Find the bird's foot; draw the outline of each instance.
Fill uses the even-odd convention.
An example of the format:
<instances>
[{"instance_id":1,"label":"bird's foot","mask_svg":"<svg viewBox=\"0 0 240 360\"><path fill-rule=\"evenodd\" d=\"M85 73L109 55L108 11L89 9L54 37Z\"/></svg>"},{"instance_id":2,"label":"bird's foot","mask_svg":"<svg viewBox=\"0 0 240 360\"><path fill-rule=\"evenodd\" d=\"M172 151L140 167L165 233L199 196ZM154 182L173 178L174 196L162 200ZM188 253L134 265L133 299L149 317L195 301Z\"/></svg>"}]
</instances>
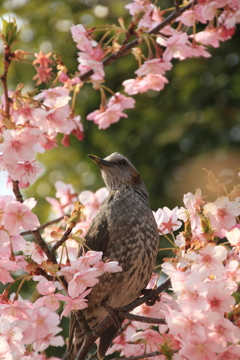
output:
<instances>
[{"instance_id":1,"label":"bird's foot","mask_svg":"<svg viewBox=\"0 0 240 360\"><path fill-rule=\"evenodd\" d=\"M141 291L141 295L147 295L149 296L149 300L146 301L146 303L148 306L152 306L155 305L156 301L159 302L160 300L159 294L157 293L155 289L144 289Z\"/></svg>"},{"instance_id":2,"label":"bird's foot","mask_svg":"<svg viewBox=\"0 0 240 360\"><path fill-rule=\"evenodd\" d=\"M109 316L111 316L111 317L113 321L114 326L118 329L121 328L121 324L120 319L119 321L116 311L118 311L105 303L103 301L102 304L101 304L106 311L108 312Z\"/></svg>"}]
</instances>

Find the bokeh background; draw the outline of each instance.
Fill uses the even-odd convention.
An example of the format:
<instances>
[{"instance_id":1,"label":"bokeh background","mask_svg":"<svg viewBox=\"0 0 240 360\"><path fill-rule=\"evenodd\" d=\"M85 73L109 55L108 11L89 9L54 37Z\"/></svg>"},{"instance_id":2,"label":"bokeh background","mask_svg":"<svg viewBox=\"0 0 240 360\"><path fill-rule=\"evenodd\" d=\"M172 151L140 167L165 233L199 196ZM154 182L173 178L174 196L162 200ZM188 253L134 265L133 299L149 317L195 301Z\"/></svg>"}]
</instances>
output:
<instances>
[{"instance_id":1,"label":"bokeh background","mask_svg":"<svg viewBox=\"0 0 240 360\"><path fill-rule=\"evenodd\" d=\"M127 110L128 118L124 119L105 130L98 130L97 126L86 120L86 115L99 108L100 95L89 85L85 85L77 98L76 114L81 115L85 131L85 138L81 142L72 137L70 147L61 146L38 156L38 161L44 164L45 172L29 189L24 192L25 196L35 197L38 201L36 211L42 223L48 219L49 204L45 201L46 196L54 196L55 190L54 183L59 180L72 184L77 192L85 190L96 190L104 185L97 167L87 156L88 153L104 157L115 151L122 153L132 161L142 176L149 191L152 207L155 211L160 207L167 206L171 208L182 205L183 194L200 187L208 198L214 201L214 196L206 190L203 168L213 171L218 178L230 188L239 182L238 176L240 161L240 32L239 28L232 39L221 44L220 48L210 50L212 57L208 59L201 58L182 61L174 60L174 68L166 74L169 82L160 93L149 91L145 94L136 96L136 109ZM0 15L6 19L13 16L22 28L20 40L14 47L33 52L50 52L59 53L72 74L77 70L77 51L69 30L71 25L81 23L90 27L102 24L117 23L118 17L122 16L128 24L130 18L124 6L129 2L124 0L61 0L3 0L0 4ZM137 68L137 63L130 54L106 68L106 85L114 91L123 91L122 82L133 77L133 73ZM31 78L36 74L30 65L15 63L11 67L9 77L10 90L14 90L18 83L26 83L25 91L30 90L35 86ZM161 0L158 4L173 6L173 1ZM167 245L163 240L162 247ZM62 354L54 352L56 356Z\"/></svg>"}]
</instances>

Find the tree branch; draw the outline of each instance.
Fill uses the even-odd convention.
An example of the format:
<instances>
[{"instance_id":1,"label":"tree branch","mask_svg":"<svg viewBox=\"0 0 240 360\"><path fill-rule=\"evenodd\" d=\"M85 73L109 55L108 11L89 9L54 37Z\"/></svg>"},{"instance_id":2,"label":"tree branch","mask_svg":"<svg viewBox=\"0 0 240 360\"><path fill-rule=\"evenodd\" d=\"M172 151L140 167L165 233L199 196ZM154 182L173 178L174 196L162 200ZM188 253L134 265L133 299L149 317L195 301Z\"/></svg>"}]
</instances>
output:
<instances>
[{"instance_id":1,"label":"tree branch","mask_svg":"<svg viewBox=\"0 0 240 360\"><path fill-rule=\"evenodd\" d=\"M40 231L47 227L60 221L64 218L64 216L60 216L62 217L57 218L45 223L45 224L40 225L36 230ZM22 236L27 235L31 235L32 233L32 231L30 230L28 231L24 231L19 234Z\"/></svg>"},{"instance_id":2,"label":"tree branch","mask_svg":"<svg viewBox=\"0 0 240 360\"><path fill-rule=\"evenodd\" d=\"M87 357L88 352L95 342L109 327L113 323L113 319L111 316L107 316L96 328L91 331L86 331L83 344L79 350L75 360L83 360ZM117 311L121 312L121 311L125 312L133 310L136 307L150 300L151 300L151 295L147 294L137 299L131 303L123 307L117 308ZM168 277L155 291L159 294L165 290L171 283ZM88 325L86 328L86 319L81 311L81 318L78 318L78 322L83 329L88 329ZM160 323L162 324L162 318ZM155 320L150 318L148 319ZM139 317L138 319L137 321L139 321Z\"/></svg>"},{"instance_id":3,"label":"tree branch","mask_svg":"<svg viewBox=\"0 0 240 360\"><path fill-rule=\"evenodd\" d=\"M163 353L159 351L155 351L155 352L139 355L131 357L124 358L124 359L125 360L135 360L144 359L150 357L161 355L163 355ZM118 358L120 359L114 359L117 360L123 360L122 358Z\"/></svg>"},{"instance_id":4,"label":"tree branch","mask_svg":"<svg viewBox=\"0 0 240 360\"><path fill-rule=\"evenodd\" d=\"M38 230L33 230L31 232L35 238L37 242L40 247L44 252L48 258L52 263L57 264L57 261L54 253L52 253L43 239L40 234Z\"/></svg>"},{"instance_id":5,"label":"tree branch","mask_svg":"<svg viewBox=\"0 0 240 360\"><path fill-rule=\"evenodd\" d=\"M61 239L58 241L56 243L52 248L51 251L52 253L56 253L55 252L69 237L72 231L72 230L76 225L77 224L73 221L71 221L68 226Z\"/></svg>"},{"instance_id":6,"label":"tree branch","mask_svg":"<svg viewBox=\"0 0 240 360\"><path fill-rule=\"evenodd\" d=\"M23 203L23 198L19 188L19 181L14 181L12 178L12 183L13 187L12 189L16 199L18 201L21 203Z\"/></svg>"},{"instance_id":7,"label":"tree branch","mask_svg":"<svg viewBox=\"0 0 240 360\"><path fill-rule=\"evenodd\" d=\"M162 29L169 24L178 17L184 12L192 7L198 3L198 0L194 0L187 5L181 8L178 8L174 11L166 18L159 24L152 29L145 33L147 35L156 34ZM128 54L132 49L134 47L140 43L145 41L144 40L141 36L141 39L137 38L131 41L126 44L123 44L120 49L116 52L111 54L105 58L102 62L104 67L116 61L116 60L124 55ZM79 77L81 81L85 81L89 79L92 74L93 76L94 72L93 70L89 70L81 75Z\"/></svg>"}]
</instances>

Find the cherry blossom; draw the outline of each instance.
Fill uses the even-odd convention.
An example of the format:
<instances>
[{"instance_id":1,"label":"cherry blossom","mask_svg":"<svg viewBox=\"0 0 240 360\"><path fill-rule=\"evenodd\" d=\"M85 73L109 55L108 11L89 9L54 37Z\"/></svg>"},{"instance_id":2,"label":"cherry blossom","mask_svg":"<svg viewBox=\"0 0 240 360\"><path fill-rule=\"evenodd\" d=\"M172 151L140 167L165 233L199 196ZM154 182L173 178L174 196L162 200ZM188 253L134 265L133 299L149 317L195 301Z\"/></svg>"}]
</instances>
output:
<instances>
[{"instance_id":1,"label":"cherry blossom","mask_svg":"<svg viewBox=\"0 0 240 360\"><path fill-rule=\"evenodd\" d=\"M178 207L176 207L172 210L166 207L163 207L163 209L158 209L156 213L154 213L155 218L158 226L159 232L165 234L172 233L176 230L180 228L183 224L181 222L176 219L178 219L177 214Z\"/></svg>"},{"instance_id":2,"label":"cherry blossom","mask_svg":"<svg viewBox=\"0 0 240 360\"><path fill-rule=\"evenodd\" d=\"M5 206L3 218L4 227L9 231L11 235L17 235L21 229L29 230L33 230L40 225L37 216L30 211L36 205L36 201L32 198L29 199L25 200L22 204L14 200L9 203Z\"/></svg>"},{"instance_id":3,"label":"cherry blossom","mask_svg":"<svg viewBox=\"0 0 240 360\"><path fill-rule=\"evenodd\" d=\"M221 237L221 238L225 236L226 232L230 230L236 223L236 216L240 215L240 210L239 201L235 200L236 201L230 201L228 197L222 196L217 199L214 203L209 203L204 206L204 210L205 214L209 217L212 227L215 231L217 236Z\"/></svg>"},{"instance_id":4,"label":"cherry blossom","mask_svg":"<svg viewBox=\"0 0 240 360\"><path fill-rule=\"evenodd\" d=\"M104 200L108 197L109 193L106 187L104 187L99 189L94 193L88 190L82 191L79 195L79 199L80 203L84 205L84 214L85 214L87 218L92 219L96 214L100 207L100 206Z\"/></svg>"},{"instance_id":5,"label":"cherry blossom","mask_svg":"<svg viewBox=\"0 0 240 360\"><path fill-rule=\"evenodd\" d=\"M128 116L120 110L119 111L119 107L117 104L113 104L105 109L97 110L91 113L87 116L87 120L93 121L96 125L97 124L99 129L105 129L109 127L112 123L114 123L118 122L121 117L123 117L127 118Z\"/></svg>"},{"instance_id":6,"label":"cherry blossom","mask_svg":"<svg viewBox=\"0 0 240 360\"><path fill-rule=\"evenodd\" d=\"M0 257L0 282L4 284L4 285L9 282L10 283L14 280L10 274L10 271L15 271L19 269L19 265L15 262L7 259L7 258Z\"/></svg>"},{"instance_id":7,"label":"cherry blossom","mask_svg":"<svg viewBox=\"0 0 240 360\"><path fill-rule=\"evenodd\" d=\"M72 25L70 30L71 30L72 35L73 39L77 44L77 48L81 51L89 53L91 53L93 46L95 46L98 44L93 40L91 39L90 35L87 31L83 25L79 24L77 25Z\"/></svg>"},{"instance_id":8,"label":"cherry blossom","mask_svg":"<svg viewBox=\"0 0 240 360\"><path fill-rule=\"evenodd\" d=\"M103 57L103 52L101 48L97 47L93 49L92 49L91 53L80 52L78 53L79 57L78 58L79 64L78 68L81 73L83 73L91 69L92 71L93 69L94 73L91 77L92 79L97 80L102 80L104 77L105 73L103 67L102 61L101 61Z\"/></svg>"},{"instance_id":9,"label":"cherry blossom","mask_svg":"<svg viewBox=\"0 0 240 360\"><path fill-rule=\"evenodd\" d=\"M148 74L143 78L131 79L126 80L123 82L124 90L125 92L130 95L134 95L138 93L143 93L149 90L159 91L163 89L165 85L168 81L163 75L159 74L154 74L150 73Z\"/></svg>"},{"instance_id":10,"label":"cherry blossom","mask_svg":"<svg viewBox=\"0 0 240 360\"><path fill-rule=\"evenodd\" d=\"M191 226L193 230L197 227L200 226L200 219L199 215L198 215L201 209L201 205L202 205L206 202L204 202L201 194L202 194L200 189L197 189L195 195L194 195L190 192L184 195L183 201L186 208L181 207L178 211L177 209L177 217L185 222L186 222L189 218L191 222Z\"/></svg>"},{"instance_id":11,"label":"cherry blossom","mask_svg":"<svg viewBox=\"0 0 240 360\"><path fill-rule=\"evenodd\" d=\"M90 268L90 269L83 270L76 273L74 275L72 279L69 283L68 292L70 296L70 297L75 298L77 297L89 287L92 287L99 282L98 276L102 274L101 273L100 271L94 268Z\"/></svg>"},{"instance_id":12,"label":"cherry blossom","mask_svg":"<svg viewBox=\"0 0 240 360\"><path fill-rule=\"evenodd\" d=\"M0 354L3 355L8 354L8 353L13 355L23 355L25 351L24 345L22 342L23 336L21 328L15 325L13 326L5 319L4 318L0 318L0 332L1 350Z\"/></svg>"},{"instance_id":13,"label":"cherry blossom","mask_svg":"<svg viewBox=\"0 0 240 360\"><path fill-rule=\"evenodd\" d=\"M35 155L35 151L34 146L37 142L36 136L29 135L25 131L5 130L3 133L4 142L0 146L0 150L3 154L2 156L3 160L6 164L15 165L19 161L30 161L34 159Z\"/></svg>"},{"instance_id":14,"label":"cherry blossom","mask_svg":"<svg viewBox=\"0 0 240 360\"><path fill-rule=\"evenodd\" d=\"M134 72L139 76L139 77L150 74L157 74L164 75L166 71L171 69L172 67L172 66L171 62L169 62L159 59L152 59L144 62L139 69Z\"/></svg>"},{"instance_id":15,"label":"cherry blossom","mask_svg":"<svg viewBox=\"0 0 240 360\"><path fill-rule=\"evenodd\" d=\"M240 229L239 225L236 225L236 227L232 228L230 231L226 232L226 236L232 246L234 246L239 253L240 249Z\"/></svg>"},{"instance_id":16,"label":"cherry blossom","mask_svg":"<svg viewBox=\"0 0 240 360\"><path fill-rule=\"evenodd\" d=\"M210 275L214 275L219 276L223 274L224 268L222 262L226 259L227 255L227 251L225 247L223 246L211 246L209 243L207 246L203 248L200 252L201 256L199 256L196 260L196 261L192 266L192 273L195 275L204 279ZM188 258L189 258L187 254L186 256Z\"/></svg>"},{"instance_id":17,"label":"cherry blossom","mask_svg":"<svg viewBox=\"0 0 240 360\"><path fill-rule=\"evenodd\" d=\"M27 161L16 164L16 166L9 167L8 171L12 179L16 181L19 181L19 187L21 188L25 188L27 187L35 181L37 175L42 173L44 169L41 165L34 160L30 161Z\"/></svg>"}]
</instances>

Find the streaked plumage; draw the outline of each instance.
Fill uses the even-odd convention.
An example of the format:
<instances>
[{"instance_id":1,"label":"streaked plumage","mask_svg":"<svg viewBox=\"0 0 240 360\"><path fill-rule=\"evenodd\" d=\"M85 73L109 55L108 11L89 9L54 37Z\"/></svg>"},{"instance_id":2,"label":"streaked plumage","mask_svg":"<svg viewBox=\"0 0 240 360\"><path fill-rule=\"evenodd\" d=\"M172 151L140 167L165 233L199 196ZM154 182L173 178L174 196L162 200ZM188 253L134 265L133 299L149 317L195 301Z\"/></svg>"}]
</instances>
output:
<instances>
[{"instance_id":1,"label":"streaked plumage","mask_svg":"<svg viewBox=\"0 0 240 360\"><path fill-rule=\"evenodd\" d=\"M97 326L108 314L101 305L103 301L112 308L127 305L138 297L149 282L157 256L159 236L157 226L150 207L146 188L140 176L135 168L127 158L118 153L113 153L103 160L92 155L89 156L100 166L104 181L109 191L109 196L102 205L96 216L93 220L85 237L87 246L91 249L97 251L103 251L103 260L118 261L123 270L122 272L102 275L99 279L99 283L95 285L88 297L88 307L83 312L91 328ZM83 340L82 331L72 313L69 334L69 344L66 355L64 360L74 360ZM99 358L103 358L111 342L118 330L113 324L101 338L98 352Z\"/></svg>"}]
</instances>

